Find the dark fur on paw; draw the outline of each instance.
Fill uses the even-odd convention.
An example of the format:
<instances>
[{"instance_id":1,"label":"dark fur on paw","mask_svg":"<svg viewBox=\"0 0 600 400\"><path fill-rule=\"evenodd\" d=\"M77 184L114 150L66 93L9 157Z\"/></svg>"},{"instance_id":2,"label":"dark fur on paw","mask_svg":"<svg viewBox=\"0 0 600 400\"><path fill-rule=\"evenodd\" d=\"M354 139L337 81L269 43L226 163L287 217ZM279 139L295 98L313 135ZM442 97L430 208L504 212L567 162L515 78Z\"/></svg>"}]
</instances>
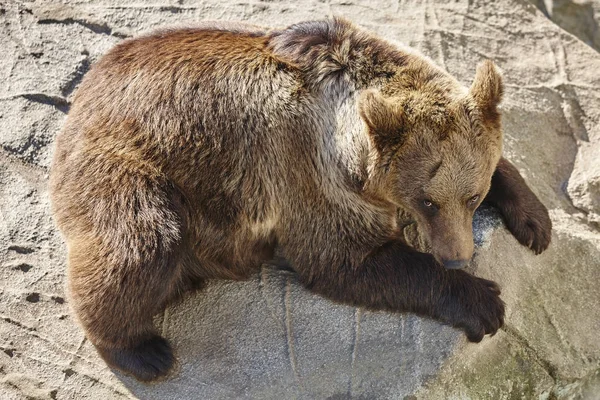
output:
<instances>
[{"instance_id":1,"label":"dark fur on paw","mask_svg":"<svg viewBox=\"0 0 600 400\"><path fill-rule=\"evenodd\" d=\"M498 164L491 183L491 188L485 200L500 209L508 229L521 244L531 249L535 254L539 254L548 248L551 240L552 223L547 209L528 186L515 167L506 159L502 158Z\"/></svg>"},{"instance_id":2,"label":"dark fur on paw","mask_svg":"<svg viewBox=\"0 0 600 400\"><path fill-rule=\"evenodd\" d=\"M546 208L536 197L524 199L518 204L514 204L507 208L504 213L505 221L508 229L521 244L531 249L535 254L539 254L548 248L551 240L552 223Z\"/></svg>"},{"instance_id":3,"label":"dark fur on paw","mask_svg":"<svg viewBox=\"0 0 600 400\"><path fill-rule=\"evenodd\" d=\"M109 365L141 381L146 382L152 381L165 376L171 369L174 363L174 356L170 345L167 340L157 335L145 340L133 347L125 349L109 349L97 347L98 352Z\"/></svg>"},{"instance_id":4,"label":"dark fur on paw","mask_svg":"<svg viewBox=\"0 0 600 400\"><path fill-rule=\"evenodd\" d=\"M472 276L468 276L460 286L452 299L452 315L446 316L446 320L449 317L451 324L456 327L464 330L469 341L474 342L480 342L486 334L494 335L504 324L505 307L504 303L499 296L501 292L499 287L495 282L479 278Z\"/></svg>"}]
</instances>

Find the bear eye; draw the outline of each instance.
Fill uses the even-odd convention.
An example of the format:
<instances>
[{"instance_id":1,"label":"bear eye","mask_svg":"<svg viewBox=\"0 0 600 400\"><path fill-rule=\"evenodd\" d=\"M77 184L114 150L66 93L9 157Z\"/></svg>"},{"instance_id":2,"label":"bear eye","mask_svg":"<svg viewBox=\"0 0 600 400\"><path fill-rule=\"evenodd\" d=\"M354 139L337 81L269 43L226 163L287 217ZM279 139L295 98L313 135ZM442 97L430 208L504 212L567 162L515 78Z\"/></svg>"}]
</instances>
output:
<instances>
[{"instance_id":1,"label":"bear eye","mask_svg":"<svg viewBox=\"0 0 600 400\"><path fill-rule=\"evenodd\" d=\"M425 212L430 215L435 215L437 212L439 208L438 207L432 200L428 199L424 199L420 201L424 211Z\"/></svg>"},{"instance_id":2,"label":"bear eye","mask_svg":"<svg viewBox=\"0 0 600 400\"><path fill-rule=\"evenodd\" d=\"M468 200L468 205L471 206L475 205L478 201L480 197L479 195L475 195Z\"/></svg>"}]
</instances>

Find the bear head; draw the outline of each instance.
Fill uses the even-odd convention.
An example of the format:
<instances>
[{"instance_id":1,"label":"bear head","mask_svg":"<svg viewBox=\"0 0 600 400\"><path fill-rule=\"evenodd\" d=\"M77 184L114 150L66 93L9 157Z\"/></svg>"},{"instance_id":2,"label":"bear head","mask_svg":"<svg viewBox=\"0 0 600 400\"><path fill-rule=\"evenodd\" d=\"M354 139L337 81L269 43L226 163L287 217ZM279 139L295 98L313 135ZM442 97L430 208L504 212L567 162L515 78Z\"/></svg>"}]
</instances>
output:
<instances>
[{"instance_id":1,"label":"bear head","mask_svg":"<svg viewBox=\"0 0 600 400\"><path fill-rule=\"evenodd\" d=\"M368 185L375 186L381 196L412 214L424 236L435 259L448 268L461 268L468 263L474 252L472 225L473 214L490 189L491 179L502 152L502 132L498 107L502 96L502 79L492 62L487 61L479 65L472 85L468 91L438 69L431 67L400 74L378 89L369 89L362 92L358 101L359 112L366 126L370 143L369 172Z\"/></svg>"}]
</instances>

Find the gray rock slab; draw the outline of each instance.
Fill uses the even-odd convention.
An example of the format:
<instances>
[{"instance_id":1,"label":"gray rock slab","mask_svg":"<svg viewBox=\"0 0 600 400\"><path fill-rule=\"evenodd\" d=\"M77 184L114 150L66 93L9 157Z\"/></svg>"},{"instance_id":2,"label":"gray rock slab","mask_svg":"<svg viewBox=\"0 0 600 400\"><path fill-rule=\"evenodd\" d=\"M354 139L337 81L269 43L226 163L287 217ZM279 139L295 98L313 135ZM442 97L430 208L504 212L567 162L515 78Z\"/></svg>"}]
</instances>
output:
<instances>
[{"instance_id":1,"label":"gray rock slab","mask_svg":"<svg viewBox=\"0 0 600 400\"><path fill-rule=\"evenodd\" d=\"M576 31L557 19L563 3L551 9L555 17L524 0L483 1L299 0L295 2L271 1L157 1L98 0L32 1L14 0L0 3L0 231L0 399L241 399L417 399L600 399L600 291L600 58L589 30ZM555 229L550 249L536 258L507 233L494 209L479 209L474 228L478 248L472 272L500 282L507 307L506 328L479 344L470 344L454 329L408 314L376 313L331 303L302 289L293 274L267 266L248 282L212 282L206 291L169 308L155 322L178 350L179 364L172 378L147 386L108 369L74 322L64 293L66 248L51 219L46 188L53 139L64 120L73 91L91 64L120 40L161 26L192 26L200 20L239 20L267 25L281 25L339 14L387 38L415 46L468 86L478 62L489 57L504 71L506 90L504 105L505 152L550 210ZM593 27L587 13L582 23Z\"/></svg>"}]
</instances>

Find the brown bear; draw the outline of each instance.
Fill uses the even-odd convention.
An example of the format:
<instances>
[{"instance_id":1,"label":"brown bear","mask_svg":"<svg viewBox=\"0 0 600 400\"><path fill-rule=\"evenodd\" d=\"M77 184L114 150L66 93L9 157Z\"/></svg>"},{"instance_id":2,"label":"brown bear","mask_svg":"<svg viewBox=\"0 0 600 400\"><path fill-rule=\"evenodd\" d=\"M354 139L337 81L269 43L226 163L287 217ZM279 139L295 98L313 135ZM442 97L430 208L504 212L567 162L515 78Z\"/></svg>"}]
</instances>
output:
<instances>
[{"instance_id":1,"label":"brown bear","mask_svg":"<svg viewBox=\"0 0 600 400\"><path fill-rule=\"evenodd\" d=\"M174 363L172 349L153 327L152 317L189 289L201 289L206 279L246 279L279 250L307 288L334 301L375 310L404 311L431 317L464 330L471 341L480 341L485 334L493 334L503 325L504 307L497 284L459 270L473 256L472 215L484 198L500 209L512 234L538 254L550 244L551 224L548 213L511 164L501 157L502 135L498 105L502 96L502 79L491 61L479 65L470 90L415 51L387 42L338 18L272 30L242 24L210 23L197 28L165 31L118 44L91 69L78 88L65 128L58 136L51 174L51 193L55 218L68 244L68 278L71 304L90 341L108 364L145 382L166 375ZM403 240L399 211L411 215L423 230L432 254L417 252Z\"/></svg>"}]
</instances>

